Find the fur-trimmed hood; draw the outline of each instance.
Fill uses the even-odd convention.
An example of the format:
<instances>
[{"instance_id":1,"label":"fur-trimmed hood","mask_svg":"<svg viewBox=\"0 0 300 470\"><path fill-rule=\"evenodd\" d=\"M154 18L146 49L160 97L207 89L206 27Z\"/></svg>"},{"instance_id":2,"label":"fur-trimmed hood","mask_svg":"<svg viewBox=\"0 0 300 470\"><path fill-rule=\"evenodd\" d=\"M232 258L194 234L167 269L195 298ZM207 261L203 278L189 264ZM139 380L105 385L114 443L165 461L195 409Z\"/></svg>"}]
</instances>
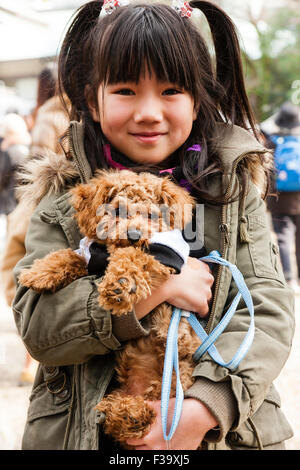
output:
<instances>
[{"instance_id":1,"label":"fur-trimmed hood","mask_svg":"<svg viewBox=\"0 0 300 470\"><path fill-rule=\"evenodd\" d=\"M61 154L56 154L50 150L44 152L43 156L37 157L30 159L22 166L17 175L20 184L16 190L16 195L19 202L32 212L42 199L47 195L58 194L66 187L73 186L74 182L79 178L79 174L73 161L67 159L65 155Z\"/></svg>"},{"instance_id":2,"label":"fur-trimmed hood","mask_svg":"<svg viewBox=\"0 0 300 470\"><path fill-rule=\"evenodd\" d=\"M86 182L92 176L91 169L84 151L83 140L83 129L80 123L73 121L70 126L68 134L72 150L72 158L63 154L56 154L51 151L45 151L43 155L35 158L29 159L23 166L18 175L20 185L17 189L17 197L20 202L33 210L45 195L58 194L66 188L73 186L76 181ZM222 124L220 127L222 134L222 146L218 149L224 169L224 173L230 174L235 162L241 159L245 161L253 182L263 191L265 182L264 180L265 176L262 164L262 159L264 160L263 165L269 165L270 157L270 151L266 149L251 135L243 129L237 126L226 126Z\"/></svg>"}]
</instances>

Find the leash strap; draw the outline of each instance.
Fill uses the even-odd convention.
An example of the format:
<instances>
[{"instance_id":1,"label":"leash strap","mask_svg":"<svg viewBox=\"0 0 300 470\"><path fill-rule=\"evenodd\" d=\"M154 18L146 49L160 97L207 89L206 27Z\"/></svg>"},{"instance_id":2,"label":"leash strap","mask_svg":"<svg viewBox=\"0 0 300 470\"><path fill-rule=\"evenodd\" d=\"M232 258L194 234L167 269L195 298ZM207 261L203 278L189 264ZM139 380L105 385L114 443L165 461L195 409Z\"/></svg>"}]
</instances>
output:
<instances>
[{"instance_id":1,"label":"leash strap","mask_svg":"<svg viewBox=\"0 0 300 470\"><path fill-rule=\"evenodd\" d=\"M179 323L181 318L181 310L177 309L174 309L168 332L163 375L162 383L161 402L162 425L163 429L164 437L166 441L170 440L178 425L181 414L184 396L180 378L177 340ZM168 437L166 434L168 413L169 399L171 389L172 375L173 368L175 369L176 375L176 398L170 435Z\"/></svg>"},{"instance_id":2,"label":"leash strap","mask_svg":"<svg viewBox=\"0 0 300 470\"><path fill-rule=\"evenodd\" d=\"M194 360L199 361L202 356L207 352L216 363L231 370L236 368L247 353L253 342L255 326L254 321L254 309L251 295L246 285L242 274L235 265L223 259L217 251L213 251L207 256L200 258L201 261L220 264L229 268L231 272L238 289L238 292L224 316L211 333L208 335L196 317L194 313L183 311L174 307L168 331L162 384L161 401L162 424L164 439L167 441L171 440L178 425L182 410L184 395L180 380L179 362L178 355L178 329L181 317L185 316L196 333L202 342L200 346L194 354ZM243 298L250 315L250 324L247 332L241 344L231 360L229 362L225 362L220 354L214 344L217 339L227 326L235 313L241 298ZM175 407L171 427L168 435L167 433L167 424L169 401L173 370L174 368L176 375L176 394Z\"/></svg>"}]
</instances>

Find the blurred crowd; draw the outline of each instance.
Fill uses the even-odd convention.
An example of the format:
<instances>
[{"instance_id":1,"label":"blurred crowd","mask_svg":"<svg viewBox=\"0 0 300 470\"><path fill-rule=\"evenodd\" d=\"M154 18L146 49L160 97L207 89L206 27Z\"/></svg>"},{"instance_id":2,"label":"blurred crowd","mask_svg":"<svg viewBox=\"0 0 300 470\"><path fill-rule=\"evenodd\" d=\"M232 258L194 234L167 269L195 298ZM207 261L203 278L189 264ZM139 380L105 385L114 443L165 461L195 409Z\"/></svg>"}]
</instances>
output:
<instances>
[{"instance_id":1,"label":"blurred crowd","mask_svg":"<svg viewBox=\"0 0 300 470\"><path fill-rule=\"evenodd\" d=\"M265 145L273 150L274 154L274 168L271 191L273 195L267 199L267 204L271 215L272 227L276 236L283 270L286 281L293 289L296 295L300 293L300 286L299 282L300 278L300 108L296 105L290 102L284 102L276 113L260 125L261 131L265 141Z\"/></svg>"},{"instance_id":2,"label":"blurred crowd","mask_svg":"<svg viewBox=\"0 0 300 470\"><path fill-rule=\"evenodd\" d=\"M38 79L37 98L35 107L30 115L22 116L15 112L8 112L0 120L0 216L5 227L6 239L1 261L1 285L7 304L11 306L15 293L15 285L12 270L15 265L25 254L25 236L31 215L32 209L23 203L15 187L20 181L22 165L31 158L37 158L46 152L61 153L60 138L68 128L68 115L57 94L57 76L55 68L47 68L40 72ZM20 378L20 385L33 382L37 366L37 362L26 353L23 369Z\"/></svg>"}]
</instances>

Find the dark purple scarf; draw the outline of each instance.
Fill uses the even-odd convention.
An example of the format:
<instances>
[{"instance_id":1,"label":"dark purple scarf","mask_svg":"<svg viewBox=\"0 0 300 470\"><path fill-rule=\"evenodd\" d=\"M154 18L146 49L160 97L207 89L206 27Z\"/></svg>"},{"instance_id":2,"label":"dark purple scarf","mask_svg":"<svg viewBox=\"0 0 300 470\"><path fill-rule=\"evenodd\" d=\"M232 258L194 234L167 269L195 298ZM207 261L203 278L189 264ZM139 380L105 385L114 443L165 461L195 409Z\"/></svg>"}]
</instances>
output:
<instances>
[{"instance_id":1,"label":"dark purple scarf","mask_svg":"<svg viewBox=\"0 0 300 470\"><path fill-rule=\"evenodd\" d=\"M106 161L110 167L120 170L124 170L129 169L136 165L121 154L117 154L113 160L112 155L111 148L110 144L105 144L103 148ZM189 182L184 178L181 167L172 167L174 168L160 170L159 173L161 175L164 173L169 173L178 184L185 189L190 192L191 190L191 186ZM187 149L187 151L194 151L201 152L201 147L198 143Z\"/></svg>"}]
</instances>

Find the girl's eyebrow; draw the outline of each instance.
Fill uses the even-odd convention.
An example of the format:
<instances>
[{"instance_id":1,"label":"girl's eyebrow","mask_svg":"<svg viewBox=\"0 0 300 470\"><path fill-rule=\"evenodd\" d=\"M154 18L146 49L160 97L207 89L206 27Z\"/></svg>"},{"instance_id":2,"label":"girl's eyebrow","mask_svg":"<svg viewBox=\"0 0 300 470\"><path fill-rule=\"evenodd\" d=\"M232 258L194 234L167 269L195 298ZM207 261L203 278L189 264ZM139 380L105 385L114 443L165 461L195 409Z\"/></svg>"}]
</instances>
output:
<instances>
[{"instance_id":1,"label":"girl's eyebrow","mask_svg":"<svg viewBox=\"0 0 300 470\"><path fill-rule=\"evenodd\" d=\"M108 86L115 86L124 85L133 84L137 84L136 81L132 80L127 80L125 81L120 81L113 83L108 83Z\"/></svg>"},{"instance_id":2,"label":"girl's eyebrow","mask_svg":"<svg viewBox=\"0 0 300 470\"><path fill-rule=\"evenodd\" d=\"M137 85L132 82L117 82L119 83L109 84L106 86L111 90L126 89L133 88Z\"/></svg>"},{"instance_id":3,"label":"girl's eyebrow","mask_svg":"<svg viewBox=\"0 0 300 470\"><path fill-rule=\"evenodd\" d=\"M117 86L115 87L122 86L126 86L133 85L131 86L136 86L140 83L133 80L129 80L125 81L121 81L113 83L108 83L107 86L113 86L111 87ZM183 88L184 87L180 84L175 82L173 82L166 80L161 80L157 79L157 83L163 86L170 86L179 88Z\"/></svg>"}]
</instances>

